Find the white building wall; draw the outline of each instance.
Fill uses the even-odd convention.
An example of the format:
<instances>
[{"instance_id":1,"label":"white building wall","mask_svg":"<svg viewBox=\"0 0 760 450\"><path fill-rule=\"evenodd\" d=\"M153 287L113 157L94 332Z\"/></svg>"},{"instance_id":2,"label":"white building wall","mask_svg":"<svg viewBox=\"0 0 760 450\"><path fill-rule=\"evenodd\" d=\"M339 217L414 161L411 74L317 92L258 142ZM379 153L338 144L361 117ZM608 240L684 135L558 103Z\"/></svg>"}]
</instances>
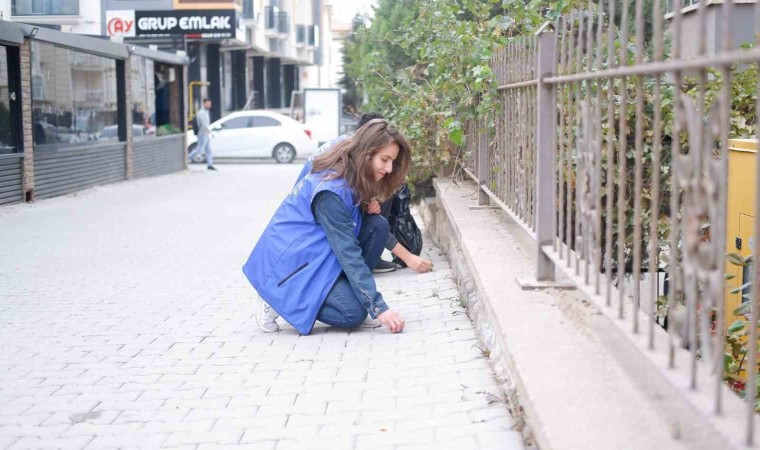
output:
<instances>
[{"instance_id":1,"label":"white building wall","mask_svg":"<svg viewBox=\"0 0 760 450\"><path fill-rule=\"evenodd\" d=\"M102 21L101 0L79 0L79 15L44 15L22 16L12 16L11 0L0 0L0 10L3 14L3 18L7 20L28 23L33 23L59 25L61 26L61 31L81 34L102 35Z\"/></svg>"}]
</instances>

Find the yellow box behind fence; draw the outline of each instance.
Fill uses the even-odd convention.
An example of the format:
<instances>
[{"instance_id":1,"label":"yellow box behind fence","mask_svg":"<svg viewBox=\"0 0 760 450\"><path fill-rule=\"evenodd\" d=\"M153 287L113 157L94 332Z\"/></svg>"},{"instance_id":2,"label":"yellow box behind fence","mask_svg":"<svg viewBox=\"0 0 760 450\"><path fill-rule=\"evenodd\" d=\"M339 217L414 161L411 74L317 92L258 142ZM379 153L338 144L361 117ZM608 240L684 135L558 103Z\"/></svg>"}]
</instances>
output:
<instances>
[{"instance_id":1,"label":"yellow box behind fence","mask_svg":"<svg viewBox=\"0 0 760 450\"><path fill-rule=\"evenodd\" d=\"M754 230L755 217L756 161L758 149L758 141L754 139L730 139L729 144L727 214L727 234L726 253L737 253L745 258L753 253L756 239L753 234ZM742 292L731 295L730 291L750 281L751 276L748 269L726 263L726 273L736 276L731 280L727 281L725 300L725 324L727 328L738 318L732 313L742 302Z\"/></svg>"}]
</instances>

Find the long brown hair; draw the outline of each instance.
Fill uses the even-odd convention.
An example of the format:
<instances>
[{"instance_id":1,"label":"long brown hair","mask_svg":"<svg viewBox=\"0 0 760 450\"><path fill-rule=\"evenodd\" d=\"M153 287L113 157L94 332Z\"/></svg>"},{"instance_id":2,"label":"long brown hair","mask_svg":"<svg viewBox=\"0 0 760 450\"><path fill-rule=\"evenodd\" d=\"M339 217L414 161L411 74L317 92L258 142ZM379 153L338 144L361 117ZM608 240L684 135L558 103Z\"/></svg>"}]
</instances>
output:
<instances>
[{"instance_id":1,"label":"long brown hair","mask_svg":"<svg viewBox=\"0 0 760 450\"><path fill-rule=\"evenodd\" d=\"M400 187L403 183L409 170L411 162L411 154L409 146L403 134L399 131L389 122L383 119L373 119L360 128L350 137L339 143L331 150L317 157L313 162L312 172L319 172L330 169L336 172L326 176L327 179L344 178L357 197L357 201L366 206L374 197L381 201L391 197ZM394 161L391 173L385 175L379 182L374 179L371 163L371 158L380 150L394 142L399 148L398 156Z\"/></svg>"}]
</instances>

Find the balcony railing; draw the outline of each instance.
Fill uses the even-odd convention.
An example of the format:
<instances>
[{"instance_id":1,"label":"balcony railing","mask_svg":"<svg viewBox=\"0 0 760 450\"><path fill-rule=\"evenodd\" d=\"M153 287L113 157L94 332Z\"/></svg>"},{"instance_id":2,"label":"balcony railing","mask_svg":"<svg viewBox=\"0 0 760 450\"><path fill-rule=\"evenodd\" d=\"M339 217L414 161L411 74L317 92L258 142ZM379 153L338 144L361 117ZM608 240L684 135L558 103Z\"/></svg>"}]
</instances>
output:
<instances>
[{"instance_id":1,"label":"balcony railing","mask_svg":"<svg viewBox=\"0 0 760 450\"><path fill-rule=\"evenodd\" d=\"M79 15L79 0L12 0L12 15L17 16L44 15Z\"/></svg>"}]
</instances>

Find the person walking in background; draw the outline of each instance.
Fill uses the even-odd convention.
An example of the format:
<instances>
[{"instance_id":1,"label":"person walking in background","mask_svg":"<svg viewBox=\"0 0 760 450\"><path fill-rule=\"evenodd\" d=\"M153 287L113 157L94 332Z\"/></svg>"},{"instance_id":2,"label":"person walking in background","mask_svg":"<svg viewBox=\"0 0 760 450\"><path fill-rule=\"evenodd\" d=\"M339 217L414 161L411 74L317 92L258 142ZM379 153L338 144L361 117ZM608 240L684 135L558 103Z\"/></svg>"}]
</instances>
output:
<instances>
[{"instance_id":1,"label":"person walking in background","mask_svg":"<svg viewBox=\"0 0 760 450\"><path fill-rule=\"evenodd\" d=\"M410 149L403 135L386 120L374 119L333 149L314 160L313 169L292 190L274 214L243 267L243 271L256 292L255 316L259 328L267 333L280 330L275 318L280 315L303 335L308 335L317 320L335 327L349 329L359 326L368 315L377 319L393 333L403 331L404 322L400 315L389 308L378 291L371 271L380 259L389 231L388 222L378 214L362 214L373 199L386 199L393 195L403 183L411 163Z\"/></svg>"},{"instance_id":2,"label":"person walking in background","mask_svg":"<svg viewBox=\"0 0 760 450\"><path fill-rule=\"evenodd\" d=\"M201 110L197 114L196 118L198 129L197 135L198 141L195 149L190 153L189 158L191 162L193 158L198 155L205 155L208 170L217 171L213 164L213 158L210 143L210 110L212 106L212 101L206 97L203 101Z\"/></svg>"}]
</instances>

